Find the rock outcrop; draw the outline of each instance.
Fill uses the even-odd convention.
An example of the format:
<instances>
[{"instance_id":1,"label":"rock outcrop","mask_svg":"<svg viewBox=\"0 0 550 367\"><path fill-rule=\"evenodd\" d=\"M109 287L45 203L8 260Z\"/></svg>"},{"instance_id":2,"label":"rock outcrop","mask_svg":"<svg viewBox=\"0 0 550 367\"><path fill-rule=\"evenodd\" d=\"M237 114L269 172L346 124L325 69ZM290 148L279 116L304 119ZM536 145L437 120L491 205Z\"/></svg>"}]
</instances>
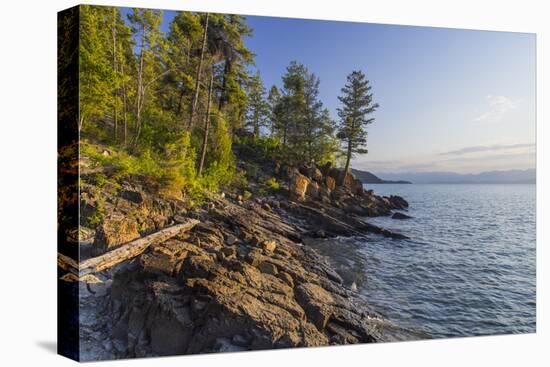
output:
<instances>
[{"instance_id":1,"label":"rock outcrop","mask_svg":"<svg viewBox=\"0 0 550 367\"><path fill-rule=\"evenodd\" d=\"M290 168L286 170L289 180L289 197L293 200L300 202L306 202L321 203L328 207L340 208L344 213L362 216L390 216L393 209L405 210L408 206L407 201L399 196L381 197L376 195L370 190L365 190L362 183L351 172L344 175L342 170L326 165L320 169L313 165L300 167L300 169Z\"/></svg>"},{"instance_id":2,"label":"rock outcrop","mask_svg":"<svg viewBox=\"0 0 550 367\"><path fill-rule=\"evenodd\" d=\"M86 257L90 255L99 255L118 246L140 237L157 231L175 222L187 214L187 207L184 202L176 198L161 198L158 193L158 188L149 182L123 182L120 188L113 187L108 183L101 187L87 183L80 186L81 193L80 198L81 228L95 228L88 231L87 242L93 247L80 252Z\"/></svg>"},{"instance_id":3,"label":"rock outcrop","mask_svg":"<svg viewBox=\"0 0 550 367\"><path fill-rule=\"evenodd\" d=\"M93 350L104 348L90 335L98 330L110 337L109 351L98 353L106 358L136 357L209 352L224 350L246 350L374 342L383 339L378 328L379 320L363 298L346 285L325 259L315 251L299 242L304 233L277 212L284 213L284 209L270 210L255 201L243 206L225 199L215 199L208 211L199 211L195 214L203 220L192 230L150 247L134 261L117 271L106 292L105 301L101 307L96 304L104 318L100 324L83 329L83 349Z\"/></svg>"},{"instance_id":4,"label":"rock outcrop","mask_svg":"<svg viewBox=\"0 0 550 367\"><path fill-rule=\"evenodd\" d=\"M179 198L161 198L147 182L124 182L118 187L82 185L80 203L83 221L90 230L96 254L115 252L114 248L134 239L193 218L199 221L192 229L151 244L130 260L80 278L59 271L63 282L78 282L80 289L80 328L82 359L105 359L246 350L376 342L386 338L380 327L381 319L358 292L355 283L348 282L330 265L329 260L307 245L308 241L333 236L369 236L376 234L399 239L405 236L370 224L364 220L366 216L389 215L393 209L405 210L409 203L397 196L381 197L368 190L351 174L346 175L339 186L342 172L329 166L320 167L312 166L284 169L275 164L285 188L275 194L246 198L240 193L213 195L201 206L189 208Z\"/></svg>"},{"instance_id":5,"label":"rock outcrop","mask_svg":"<svg viewBox=\"0 0 550 367\"><path fill-rule=\"evenodd\" d=\"M140 237L136 220L132 218L118 214L116 215L111 215L107 217L97 226L94 244L96 247L98 252L104 252L110 249Z\"/></svg>"}]
</instances>

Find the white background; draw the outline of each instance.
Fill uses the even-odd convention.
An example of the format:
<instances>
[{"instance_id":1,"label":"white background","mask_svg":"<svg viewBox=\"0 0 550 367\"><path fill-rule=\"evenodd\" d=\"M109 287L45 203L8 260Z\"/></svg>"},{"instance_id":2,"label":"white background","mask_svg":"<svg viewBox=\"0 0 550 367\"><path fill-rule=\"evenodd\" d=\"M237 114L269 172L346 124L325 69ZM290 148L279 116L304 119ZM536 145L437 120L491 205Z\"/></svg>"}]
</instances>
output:
<instances>
[{"instance_id":1,"label":"white background","mask_svg":"<svg viewBox=\"0 0 550 367\"><path fill-rule=\"evenodd\" d=\"M56 324L56 12L77 3L63 0L49 1L8 0L2 2L0 13L0 206L0 361L3 366L21 365L62 366L74 363L55 354ZM550 65L550 12L545 7L545 1L401 0L358 1L346 0L325 1L209 0L196 1L174 0L127 0L123 1L98 1L94 3L188 10L203 10L247 14L362 21L384 23L532 32L537 32L538 69L537 188L537 334L513 336L466 338L460 339L261 352L162 358L130 361L135 366L184 364L188 366L285 366L323 365L331 366L349 364L379 366L405 365L434 366L531 366L550 365L548 293L549 260L545 246L548 238L548 194L544 195L542 188L548 185L548 162L542 140L549 142L548 129L543 127L549 102L549 73L543 67ZM115 365L127 365L129 361L118 361Z\"/></svg>"}]
</instances>

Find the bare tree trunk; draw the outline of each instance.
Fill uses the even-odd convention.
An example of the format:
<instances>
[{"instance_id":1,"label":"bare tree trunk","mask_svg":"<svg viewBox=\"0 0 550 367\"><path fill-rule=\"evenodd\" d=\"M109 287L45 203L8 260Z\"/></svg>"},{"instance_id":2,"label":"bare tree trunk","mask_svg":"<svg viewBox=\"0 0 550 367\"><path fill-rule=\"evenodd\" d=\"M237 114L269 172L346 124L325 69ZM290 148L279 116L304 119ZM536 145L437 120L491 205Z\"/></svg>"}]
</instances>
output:
<instances>
[{"instance_id":1,"label":"bare tree trunk","mask_svg":"<svg viewBox=\"0 0 550 367\"><path fill-rule=\"evenodd\" d=\"M225 92L227 85L227 77L231 71L232 69L232 64L228 57L226 58L224 66L223 78L222 83L219 101L218 106L218 111L222 111L227 101L226 99Z\"/></svg>"},{"instance_id":2,"label":"bare tree trunk","mask_svg":"<svg viewBox=\"0 0 550 367\"><path fill-rule=\"evenodd\" d=\"M209 88L207 104L207 109L205 118L204 135L203 141L201 149L201 154L200 161L198 169L198 175L201 176L203 170L207 147L209 130L210 126L210 114L211 104L213 85L214 74L214 70L212 70L209 84Z\"/></svg>"},{"instance_id":3,"label":"bare tree trunk","mask_svg":"<svg viewBox=\"0 0 550 367\"><path fill-rule=\"evenodd\" d=\"M181 114L181 109L183 102L184 94L184 88L182 87L180 91L179 100L178 98L178 103L176 111L176 118L179 118Z\"/></svg>"},{"instance_id":4,"label":"bare tree trunk","mask_svg":"<svg viewBox=\"0 0 550 367\"><path fill-rule=\"evenodd\" d=\"M351 138L349 138L348 141L347 153L346 158L346 162L345 167L340 179L340 185L341 187L344 183L345 178L348 173L352 151L352 145Z\"/></svg>"},{"instance_id":5,"label":"bare tree trunk","mask_svg":"<svg viewBox=\"0 0 550 367\"><path fill-rule=\"evenodd\" d=\"M113 21L112 28L113 50L113 69L115 76L118 71L116 53L117 55L116 30L116 15L117 9L113 7ZM118 136L118 115L117 104L118 90L116 84L113 90L114 98L114 138L116 144ZM116 81L119 78L115 78Z\"/></svg>"},{"instance_id":6,"label":"bare tree trunk","mask_svg":"<svg viewBox=\"0 0 550 367\"><path fill-rule=\"evenodd\" d=\"M202 44L200 58L197 70L196 78L194 95L193 100L191 106L190 114L188 124L188 130L192 127L194 117L199 96L200 86L200 80L205 51L206 51L208 31L209 17L209 13L206 14Z\"/></svg>"},{"instance_id":7,"label":"bare tree trunk","mask_svg":"<svg viewBox=\"0 0 550 367\"><path fill-rule=\"evenodd\" d=\"M179 97L178 104L176 111L176 117L178 120L182 113L183 98L184 98L186 90L182 86ZM185 57L185 65L186 69L189 66L190 62L190 55L192 46L192 42L190 41L188 45L187 50Z\"/></svg>"},{"instance_id":8,"label":"bare tree trunk","mask_svg":"<svg viewBox=\"0 0 550 367\"><path fill-rule=\"evenodd\" d=\"M143 103L143 88L144 90L143 81L144 55L143 49L144 47L145 30L143 25L142 30L140 46L140 62L138 70L137 92L136 108L136 119L135 134L133 142L133 146L137 145L139 138L141 130L141 115Z\"/></svg>"},{"instance_id":9,"label":"bare tree trunk","mask_svg":"<svg viewBox=\"0 0 550 367\"><path fill-rule=\"evenodd\" d=\"M124 60L121 64L121 76L123 81L122 84L123 107L123 135L124 147L127 147L127 93L125 77L124 70Z\"/></svg>"}]
</instances>

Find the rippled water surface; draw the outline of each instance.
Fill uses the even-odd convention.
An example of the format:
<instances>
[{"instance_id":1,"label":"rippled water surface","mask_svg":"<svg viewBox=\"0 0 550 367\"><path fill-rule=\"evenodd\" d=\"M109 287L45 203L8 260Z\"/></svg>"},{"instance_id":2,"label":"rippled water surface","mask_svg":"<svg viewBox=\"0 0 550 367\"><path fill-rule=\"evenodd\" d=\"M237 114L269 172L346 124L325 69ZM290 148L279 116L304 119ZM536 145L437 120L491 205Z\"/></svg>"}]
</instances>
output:
<instances>
[{"instance_id":1,"label":"rippled water surface","mask_svg":"<svg viewBox=\"0 0 550 367\"><path fill-rule=\"evenodd\" d=\"M360 290L377 310L393 323L430 337L443 337L535 332L536 316L535 206L535 185L368 185L379 195L398 194L410 202L408 213L414 219L396 220L388 217L370 218L370 222L408 235L409 240L394 240L374 236L364 240L332 240L332 246L348 250L340 252L340 266L354 272Z\"/></svg>"}]
</instances>

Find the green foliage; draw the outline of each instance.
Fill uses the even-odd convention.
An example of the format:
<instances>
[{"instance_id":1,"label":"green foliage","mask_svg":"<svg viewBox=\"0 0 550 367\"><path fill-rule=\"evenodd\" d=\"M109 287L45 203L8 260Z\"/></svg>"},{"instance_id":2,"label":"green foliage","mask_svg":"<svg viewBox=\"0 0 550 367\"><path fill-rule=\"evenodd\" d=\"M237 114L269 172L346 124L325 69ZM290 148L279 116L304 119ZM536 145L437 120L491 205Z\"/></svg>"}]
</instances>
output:
<instances>
[{"instance_id":1,"label":"green foliage","mask_svg":"<svg viewBox=\"0 0 550 367\"><path fill-rule=\"evenodd\" d=\"M268 119L270 127L270 132L271 136L276 136L277 132L277 127L280 123L278 122L279 117L277 113L277 106L279 103L281 97L281 93L277 87L274 84L270 89L267 97L268 111Z\"/></svg>"},{"instance_id":2,"label":"green foliage","mask_svg":"<svg viewBox=\"0 0 550 367\"><path fill-rule=\"evenodd\" d=\"M242 136L235 136L234 140L234 144L238 146L246 146L249 150L253 151L256 158L262 160L260 159L264 159L279 158L281 151L281 142L279 138L274 136L263 136L256 138L246 135Z\"/></svg>"},{"instance_id":3,"label":"green foliage","mask_svg":"<svg viewBox=\"0 0 550 367\"><path fill-rule=\"evenodd\" d=\"M245 190L243 193L243 201L247 201L251 199L252 197L252 193L248 191Z\"/></svg>"},{"instance_id":4,"label":"green foliage","mask_svg":"<svg viewBox=\"0 0 550 367\"><path fill-rule=\"evenodd\" d=\"M80 115L79 128L85 132L105 140L109 135L105 133L105 127L107 123L112 123L115 136L118 132L118 118L122 116L121 111L123 107L122 88L124 84L129 82L129 76L123 72L125 64L128 71L131 66L130 56L132 45L130 29L123 21L118 8L87 5L80 5L79 80ZM97 128L102 125L102 129Z\"/></svg>"},{"instance_id":5,"label":"green foliage","mask_svg":"<svg viewBox=\"0 0 550 367\"><path fill-rule=\"evenodd\" d=\"M157 182L164 192L182 192L194 201L208 191L217 191L221 186L245 181L243 174L237 173L232 148L232 129L241 128L244 120L248 97L245 89L249 79L247 66L253 61L253 54L246 48L243 38L252 34L243 16L210 14L206 53L202 56L200 51L205 28L205 13L179 12L171 23L167 35L161 31L162 11L133 8L124 21L119 8L88 5L82 5L81 9L80 73L80 109L82 137L88 142L81 149L98 166L108 167L107 174L99 174L89 178L100 187L113 184L131 176L145 176ZM205 85L210 70L214 71L216 89L213 102L211 129L206 146L206 164L201 178L197 176L196 167L204 133L197 125L190 129L186 123L195 91L197 77L201 78L199 85ZM205 88L198 91L197 122L203 119L206 102ZM199 60L202 64L202 72L198 73ZM108 149L111 154L103 155L103 149Z\"/></svg>"},{"instance_id":6,"label":"green foliage","mask_svg":"<svg viewBox=\"0 0 550 367\"><path fill-rule=\"evenodd\" d=\"M367 133L366 126L374 122L374 118L368 118L379 106L377 103L373 103L372 99L371 86L362 71L353 71L347 78L347 82L341 90L342 94L338 98L342 105L338 110L338 114L340 118L340 123L338 127L337 138L341 140L345 145L346 153L346 159L345 170L348 170L350 159L357 153L362 154L366 154Z\"/></svg>"},{"instance_id":7,"label":"green foliage","mask_svg":"<svg viewBox=\"0 0 550 367\"><path fill-rule=\"evenodd\" d=\"M87 223L90 227L94 228L102 222L105 216L105 210L104 206L105 202L103 198L99 198L97 201L97 205L94 211L91 215L87 217Z\"/></svg>"},{"instance_id":8,"label":"green foliage","mask_svg":"<svg viewBox=\"0 0 550 367\"><path fill-rule=\"evenodd\" d=\"M111 191L111 193L115 193L117 191L116 190L120 189L120 184L115 180L111 179L104 174L102 173L97 173L93 175L92 175L90 179L90 183L92 183L100 188L109 187Z\"/></svg>"},{"instance_id":9,"label":"green foliage","mask_svg":"<svg viewBox=\"0 0 550 367\"><path fill-rule=\"evenodd\" d=\"M196 176L194 165L196 154L190 143L189 133L184 133L178 144L167 145L164 154L154 154L150 149L144 149L138 156L130 155L122 151L113 151L108 155L104 155L98 151L96 146L84 143L81 147L81 154L90 158L96 166L109 167L109 177L105 174L95 174L93 178L96 185L102 187L108 182L116 184L121 180L133 176L143 176L154 180L159 183L162 189L169 191L182 190L192 195L196 195L201 188Z\"/></svg>"},{"instance_id":10,"label":"green foliage","mask_svg":"<svg viewBox=\"0 0 550 367\"><path fill-rule=\"evenodd\" d=\"M161 29L162 11L135 8L124 18L119 8L83 4L80 8L80 39L78 52L80 72L79 96L80 100L79 126L83 143L81 153L89 157L95 165L105 167L104 172L86 177L92 184L117 190L120 181L133 176L145 177L157 183L161 193L180 195L194 202L200 201L207 193L228 185L236 185L243 189L248 187L247 178L257 179L261 164L274 159L290 164L335 162L338 158L339 144L334 135L335 125L319 97L320 80L302 64L291 62L282 78L282 89L272 86L267 95L259 73L251 74L250 69L254 56L246 47L244 39L253 34L244 17L236 15L178 12L165 33ZM351 153L361 153L366 137L361 127L373 121L360 118L378 107L371 104L370 87L348 78L349 85L344 88L338 138L351 143ZM252 161L245 165L247 175L236 168L234 150L249 153ZM279 184L273 177L261 183L261 191L272 192L279 190ZM253 136L239 134L244 128L251 131Z\"/></svg>"},{"instance_id":11,"label":"green foliage","mask_svg":"<svg viewBox=\"0 0 550 367\"><path fill-rule=\"evenodd\" d=\"M270 178L262 182L261 183L262 187L260 189L260 193L265 194L270 193L274 193L280 190L280 188L281 188L279 183L275 177L270 177Z\"/></svg>"},{"instance_id":12,"label":"green foliage","mask_svg":"<svg viewBox=\"0 0 550 367\"><path fill-rule=\"evenodd\" d=\"M209 191L216 191L220 186L229 185L234 181L236 175L235 160L232 150L232 142L225 119L219 115L213 119L213 126L214 130L212 136L212 141L209 146L212 148L207 151L207 162L209 162L204 173L200 178L202 186Z\"/></svg>"},{"instance_id":13,"label":"green foliage","mask_svg":"<svg viewBox=\"0 0 550 367\"><path fill-rule=\"evenodd\" d=\"M269 105L265 98L266 92L260 77L259 73L250 78L247 88L248 92L248 102L246 120L246 127L253 132L254 137L256 138L260 137L260 130L263 128L268 126L269 110Z\"/></svg>"},{"instance_id":14,"label":"green foliage","mask_svg":"<svg viewBox=\"0 0 550 367\"><path fill-rule=\"evenodd\" d=\"M334 124L327 109L323 105L319 98L319 90L320 80L303 65L293 61L289 65L283 79L283 89L281 94L276 88L271 88L269 99L272 110L271 115L273 130L282 142L282 154L285 160L293 164L304 163L319 163L329 161L333 159L336 146L333 142Z\"/></svg>"}]
</instances>

